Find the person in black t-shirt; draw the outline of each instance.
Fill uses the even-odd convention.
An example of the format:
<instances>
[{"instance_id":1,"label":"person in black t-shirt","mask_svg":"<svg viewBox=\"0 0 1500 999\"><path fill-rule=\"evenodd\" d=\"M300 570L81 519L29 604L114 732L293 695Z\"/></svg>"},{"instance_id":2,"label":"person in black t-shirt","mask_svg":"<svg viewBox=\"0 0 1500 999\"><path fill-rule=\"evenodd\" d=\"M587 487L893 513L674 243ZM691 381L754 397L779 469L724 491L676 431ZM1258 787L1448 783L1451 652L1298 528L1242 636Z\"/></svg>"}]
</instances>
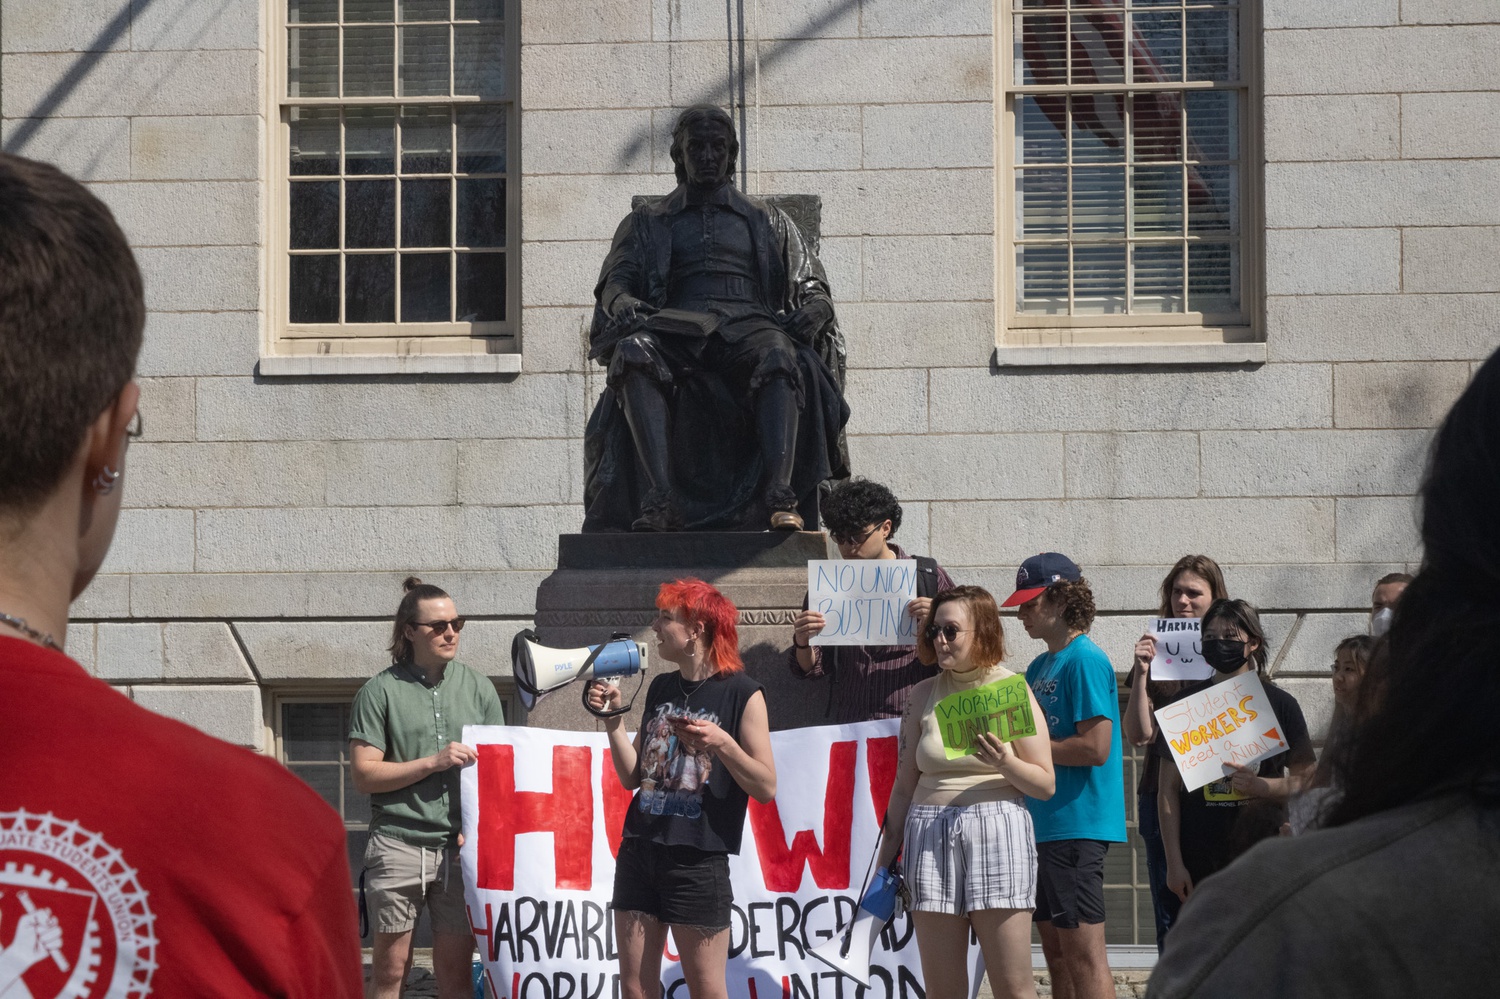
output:
<instances>
[{"instance_id":1,"label":"person in black t-shirt","mask_svg":"<svg viewBox=\"0 0 1500 999\"><path fill-rule=\"evenodd\" d=\"M1222 869L1258 840L1275 835L1285 819L1285 802L1312 770L1316 760L1304 716L1295 698L1263 679L1265 692L1290 749L1260 762L1257 767L1234 767L1232 773L1190 793L1185 790L1164 733L1159 728L1151 752L1162 759L1158 781L1158 812L1162 841L1167 860L1167 887L1185 902L1199 882ZM1245 601L1221 599L1214 602L1202 617L1203 656L1217 671L1210 679L1188 686L1166 703L1172 703L1252 669L1263 672L1267 656L1265 638L1255 608Z\"/></svg>"},{"instance_id":2,"label":"person in black t-shirt","mask_svg":"<svg viewBox=\"0 0 1500 999\"><path fill-rule=\"evenodd\" d=\"M776 778L763 685L745 675L737 646L737 608L715 588L695 578L662 585L657 597L657 655L679 668L656 676L648 688L643 723L633 742L625 735L623 714L605 721L614 764L623 787L636 791L627 814L616 864L613 899L622 999L656 999L660 992L660 968L667 929L671 929L691 999L726 999L726 970L732 897L727 856L739 852L748 796L767 803L775 794ZM617 708L622 700L619 688L596 682L589 687L589 703L597 710Z\"/></svg>"}]
</instances>

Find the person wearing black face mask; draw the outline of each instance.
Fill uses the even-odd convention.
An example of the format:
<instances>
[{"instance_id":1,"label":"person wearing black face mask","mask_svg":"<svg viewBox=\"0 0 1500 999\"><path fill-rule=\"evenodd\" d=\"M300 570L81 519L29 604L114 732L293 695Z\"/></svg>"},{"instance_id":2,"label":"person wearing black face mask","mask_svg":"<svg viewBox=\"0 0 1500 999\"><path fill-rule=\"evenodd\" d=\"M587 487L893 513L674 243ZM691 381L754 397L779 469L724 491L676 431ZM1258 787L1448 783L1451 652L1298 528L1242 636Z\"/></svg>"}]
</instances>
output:
<instances>
[{"instance_id":1,"label":"person wearing black face mask","mask_svg":"<svg viewBox=\"0 0 1500 999\"><path fill-rule=\"evenodd\" d=\"M1251 767L1226 767L1225 777L1192 792L1185 791L1164 734L1159 731L1151 753L1161 758L1157 805L1162 839L1167 861L1167 887L1184 902L1202 880L1222 869L1261 838L1275 835L1284 819L1287 798L1311 772L1316 761L1304 715L1294 697L1262 678L1267 697L1290 749ZM1202 616L1203 657L1216 671L1213 677L1184 689L1173 701L1184 698L1250 670L1263 672L1267 657L1265 638L1255 608L1243 600L1217 599Z\"/></svg>"}]
</instances>

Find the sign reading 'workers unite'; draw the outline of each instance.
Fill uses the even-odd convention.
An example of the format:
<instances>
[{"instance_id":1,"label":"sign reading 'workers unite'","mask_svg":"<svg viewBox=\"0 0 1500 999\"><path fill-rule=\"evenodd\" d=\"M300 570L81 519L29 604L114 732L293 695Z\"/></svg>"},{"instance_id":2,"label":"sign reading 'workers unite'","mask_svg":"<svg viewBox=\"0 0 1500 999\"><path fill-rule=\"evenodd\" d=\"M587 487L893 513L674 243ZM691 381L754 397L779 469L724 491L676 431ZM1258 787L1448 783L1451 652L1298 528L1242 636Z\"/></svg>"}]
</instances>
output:
<instances>
[{"instance_id":1,"label":"sign reading 'workers unite'","mask_svg":"<svg viewBox=\"0 0 1500 999\"><path fill-rule=\"evenodd\" d=\"M1246 672L1184 698L1153 712L1170 747L1186 790L1191 791L1225 777L1233 766L1247 766L1289 749L1258 675L1254 672Z\"/></svg>"},{"instance_id":2,"label":"sign reading 'workers unite'","mask_svg":"<svg viewBox=\"0 0 1500 999\"><path fill-rule=\"evenodd\" d=\"M814 645L838 645L915 646L918 622L906 612L906 607L916 596L917 562L913 559L874 559L870 560L809 560L808 565L808 608L824 616L826 623L821 632L809 640Z\"/></svg>"},{"instance_id":3,"label":"sign reading 'workers unite'","mask_svg":"<svg viewBox=\"0 0 1500 999\"><path fill-rule=\"evenodd\" d=\"M935 711L947 760L975 754L980 734L991 733L1007 742L1037 733L1025 676L1016 675L975 689L956 692L937 701Z\"/></svg>"}]
</instances>

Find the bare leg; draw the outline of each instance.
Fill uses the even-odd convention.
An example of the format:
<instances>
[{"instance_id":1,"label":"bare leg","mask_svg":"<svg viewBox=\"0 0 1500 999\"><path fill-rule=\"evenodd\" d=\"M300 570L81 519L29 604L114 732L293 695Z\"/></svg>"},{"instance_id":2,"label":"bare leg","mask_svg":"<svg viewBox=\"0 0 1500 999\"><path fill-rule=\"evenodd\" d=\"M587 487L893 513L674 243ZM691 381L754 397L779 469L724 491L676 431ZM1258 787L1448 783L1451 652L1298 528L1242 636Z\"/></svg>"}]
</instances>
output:
<instances>
[{"instance_id":1,"label":"bare leg","mask_svg":"<svg viewBox=\"0 0 1500 999\"><path fill-rule=\"evenodd\" d=\"M910 913L914 924L928 999L968 999L969 987L967 959L969 924L967 919L952 914L915 911Z\"/></svg>"},{"instance_id":2,"label":"bare leg","mask_svg":"<svg viewBox=\"0 0 1500 999\"><path fill-rule=\"evenodd\" d=\"M390 933L378 932L374 935L371 977L366 986L366 999L399 999L402 987L411 965L413 931L409 930L403 933Z\"/></svg>"},{"instance_id":3,"label":"bare leg","mask_svg":"<svg viewBox=\"0 0 1500 999\"><path fill-rule=\"evenodd\" d=\"M472 965L474 946L474 939L471 933L455 934L435 931L433 935L433 964L440 999L472 999Z\"/></svg>"},{"instance_id":4,"label":"bare leg","mask_svg":"<svg viewBox=\"0 0 1500 999\"><path fill-rule=\"evenodd\" d=\"M729 930L707 931L702 928L673 923L671 927L673 939L679 951L683 973L691 999L727 999L726 973Z\"/></svg>"},{"instance_id":5,"label":"bare leg","mask_svg":"<svg viewBox=\"0 0 1500 999\"><path fill-rule=\"evenodd\" d=\"M1049 920L1038 924L1042 934L1044 953L1048 952L1048 934L1053 938L1052 950L1048 956L1049 971L1053 972L1054 995L1060 999L1113 999L1115 993L1113 980L1108 963L1104 923L1091 924L1082 923L1075 929L1055 928ZM1067 995L1058 993L1058 975L1053 964L1058 965L1069 979Z\"/></svg>"},{"instance_id":6,"label":"bare leg","mask_svg":"<svg viewBox=\"0 0 1500 999\"><path fill-rule=\"evenodd\" d=\"M616 944L619 956L621 999L660 999L660 972L667 927L652 916L639 912L615 910Z\"/></svg>"},{"instance_id":7,"label":"bare leg","mask_svg":"<svg viewBox=\"0 0 1500 999\"><path fill-rule=\"evenodd\" d=\"M970 912L969 918L973 925L984 956L987 977L995 999L1036 999L1035 980L1032 972L1031 943L1032 912L1028 909L989 909Z\"/></svg>"},{"instance_id":8,"label":"bare leg","mask_svg":"<svg viewBox=\"0 0 1500 999\"><path fill-rule=\"evenodd\" d=\"M1059 932L1050 920L1043 920L1035 923L1039 933L1051 983L1051 992L1053 999L1075 999L1076 995L1072 974L1073 970L1064 959L1059 938Z\"/></svg>"}]
</instances>

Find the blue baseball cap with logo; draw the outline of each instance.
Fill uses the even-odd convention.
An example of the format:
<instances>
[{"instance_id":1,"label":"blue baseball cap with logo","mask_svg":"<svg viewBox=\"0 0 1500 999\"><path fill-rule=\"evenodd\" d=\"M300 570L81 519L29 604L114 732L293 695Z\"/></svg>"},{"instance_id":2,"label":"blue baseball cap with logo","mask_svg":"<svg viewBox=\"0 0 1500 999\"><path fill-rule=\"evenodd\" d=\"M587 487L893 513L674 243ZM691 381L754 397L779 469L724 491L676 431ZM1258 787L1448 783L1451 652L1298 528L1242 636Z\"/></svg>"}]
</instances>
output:
<instances>
[{"instance_id":1,"label":"blue baseball cap with logo","mask_svg":"<svg viewBox=\"0 0 1500 999\"><path fill-rule=\"evenodd\" d=\"M1082 576L1078 566L1066 556L1056 552L1045 552L1024 560L1017 573L1015 592L1002 603L1003 607L1016 606L1027 602L1044 592L1049 586L1061 581L1078 581Z\"/></svg>"}]
</instances>

